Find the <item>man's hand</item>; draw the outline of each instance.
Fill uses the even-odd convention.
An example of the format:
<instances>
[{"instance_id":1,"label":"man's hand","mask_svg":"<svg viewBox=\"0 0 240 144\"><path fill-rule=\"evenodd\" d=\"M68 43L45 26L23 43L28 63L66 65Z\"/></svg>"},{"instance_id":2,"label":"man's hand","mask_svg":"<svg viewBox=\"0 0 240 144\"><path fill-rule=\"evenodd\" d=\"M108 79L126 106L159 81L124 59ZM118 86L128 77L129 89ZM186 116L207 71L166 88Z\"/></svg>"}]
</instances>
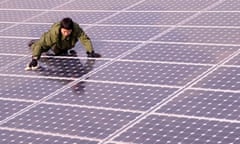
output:
<instances>
[{"instance_id":1,"label":"man's hand","mask_svg":"<svg viewBox=\"0 0 240 144\"><path fill-rule=\"evenodd\" d=\"M100 54L96 53L93 51L91 52L87 52L87 56L93 58L100 58L102 56Z\"/></svg>"},{"instance_id":2,"label":"man's hand","mask_svg":"<svg viewBox=\"0 0 240 144\"><path fill-rule=\"evenodd\" d=\"M77 56L77 52L74 50L68 50L68 55L73 56Z\"/></svg>"},{"instance_id":3,"label":"man's hand","mask_svg":"<svg viewBox=\"0 0 240 144\"><path fill-rule=\"evenodd\" d=\"M39 64L38 63L37 59L31 59L33 60L29 63L29 67L35 67Z\"/></svg>"}]
</instances>

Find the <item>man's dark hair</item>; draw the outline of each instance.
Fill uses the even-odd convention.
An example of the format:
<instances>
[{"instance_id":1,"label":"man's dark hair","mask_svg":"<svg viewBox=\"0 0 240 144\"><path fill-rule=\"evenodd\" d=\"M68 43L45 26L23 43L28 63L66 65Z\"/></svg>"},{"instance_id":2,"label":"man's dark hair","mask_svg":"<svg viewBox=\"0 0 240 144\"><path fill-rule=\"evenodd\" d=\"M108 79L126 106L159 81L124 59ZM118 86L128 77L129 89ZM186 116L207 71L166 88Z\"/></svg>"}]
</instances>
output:
<instances>
[{"instance_id":1,"label":"man's dark hair","mask_svg":"<svg viewBox=\"0 0 240 144\"><path fill-rule=\"evenodd\" d=\"M71 18L67 17L68 18L63 18L60 23L61 28L67 29L68 30L72 30L73 28L73 22Z\"/></svg>"}]
</instances>

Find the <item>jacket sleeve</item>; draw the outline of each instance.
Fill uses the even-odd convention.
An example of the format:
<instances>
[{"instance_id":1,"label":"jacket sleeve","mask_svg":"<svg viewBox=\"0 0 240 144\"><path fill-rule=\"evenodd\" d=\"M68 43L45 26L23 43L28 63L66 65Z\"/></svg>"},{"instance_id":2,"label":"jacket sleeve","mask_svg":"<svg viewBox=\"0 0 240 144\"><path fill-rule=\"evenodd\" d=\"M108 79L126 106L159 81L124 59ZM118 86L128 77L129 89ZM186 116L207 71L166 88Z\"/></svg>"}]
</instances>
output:
<instances>
[{"instance_id":1,"label":"jacket sleeve","mask_svg":"<svg viewBox=\"0 0 240 144\"><path fill-rule=\"evenodd\" d=\"M56 44L58 37L59 30L54 24L49 31L44 33L41 37L39 41L38 41L34 44L32 46L32 55L33 57L37 57L38 60L41 56L42 52L46 52L47 51L55 44Z\"/></svg>"},{"instance_id":2,"label":"jacket sleeve","mask_svg":"<svg viewBox=\"0 0 240 144\"><path fill-rule=\"evenodd\" d=\"M85 32L80 28L79 29L79 39L82 45L83 45L86 50L86 51L91 53L93 50L93 48L91 40Z\"/></svg>"}]
</instances>

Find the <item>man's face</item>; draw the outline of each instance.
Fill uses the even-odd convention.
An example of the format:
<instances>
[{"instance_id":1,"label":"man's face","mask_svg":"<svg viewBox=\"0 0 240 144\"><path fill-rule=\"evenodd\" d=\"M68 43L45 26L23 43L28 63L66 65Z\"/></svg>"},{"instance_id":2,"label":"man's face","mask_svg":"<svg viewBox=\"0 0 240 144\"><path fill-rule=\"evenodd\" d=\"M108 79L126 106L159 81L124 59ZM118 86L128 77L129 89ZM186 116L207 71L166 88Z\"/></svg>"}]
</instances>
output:
<instances>
[{"instance_id":1,"label":"man's face","mask_svg":"<svg viewBox=\"0 0 240 144\"><path fill-rule=\"evenodd\" d=\"M64 29L66 28L61 28L61 32L64 37L66 37L70 35L72 31L73 30Z\"/></svg>"}]
</instances>

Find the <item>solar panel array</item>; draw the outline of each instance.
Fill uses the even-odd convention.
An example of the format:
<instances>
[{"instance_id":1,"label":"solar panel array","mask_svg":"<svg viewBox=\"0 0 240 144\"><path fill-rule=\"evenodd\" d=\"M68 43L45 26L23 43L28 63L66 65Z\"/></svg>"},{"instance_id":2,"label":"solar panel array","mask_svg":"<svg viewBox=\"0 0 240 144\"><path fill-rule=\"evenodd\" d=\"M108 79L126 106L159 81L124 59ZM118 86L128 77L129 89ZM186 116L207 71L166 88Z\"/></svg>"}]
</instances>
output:
<instances>
[{"instance_id":1,"label":"solar panel array","mask_svg":"<svg viewBox=\"0 0 240 144\"><path fill-rule=\"evenodd\" d=\"M214 144L240 144L240 22L240 0L117 0L20 0L0 0L0 138L0 144L132 144L201 144L205 143ZM77 57L65 56L43 56L40 61L41 68L35 71L24 71L25 66L31 59L31 53L27 46L28 40L40 38L41 34L49 29L52 23L59 21L64 17L70 17L80 25L91 38L96 52L101 53L102 57L97 59L87 59L84 47L79 42L74 49L77 51Z\"/></svg>"}]
</instances>

